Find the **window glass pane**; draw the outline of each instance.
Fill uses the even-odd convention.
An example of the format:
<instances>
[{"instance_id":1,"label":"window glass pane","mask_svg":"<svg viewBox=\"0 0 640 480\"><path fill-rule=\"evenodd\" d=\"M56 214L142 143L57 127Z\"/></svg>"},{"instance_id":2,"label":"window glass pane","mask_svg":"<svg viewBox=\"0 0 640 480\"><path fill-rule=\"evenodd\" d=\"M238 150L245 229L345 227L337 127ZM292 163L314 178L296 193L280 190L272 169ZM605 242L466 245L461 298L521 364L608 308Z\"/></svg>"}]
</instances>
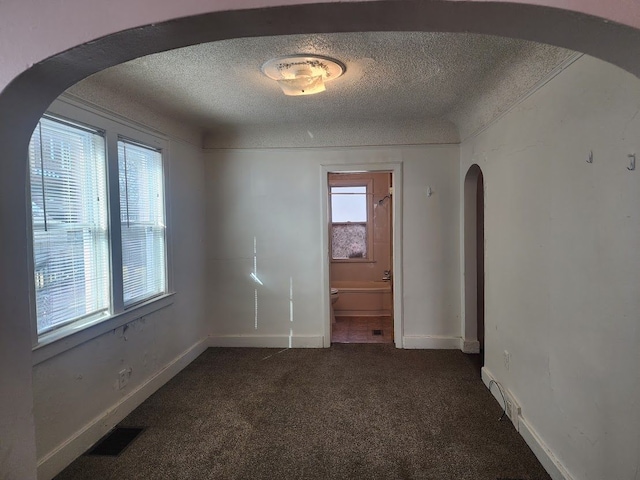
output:
<instances>
[{"instance_id":1,"label":"window glass pane","mask_svg":"<svg viewBox=\"0 0 640 480\"><path fill-rule=\"evenodd\" d=\"M118 141L120 198L122 234L123 276L124 302L126 306L139 302L164 292L166 283L165 224L162 156L159 151L124 141Z\"/></svg>"},{"instance_id":2,"label":"window glass pane","mask_svg":"<svg viewBox=\"0 0 640 480\"><path fill-rule=\"evenodd\" d=\"M348 187L331 187L331 200L332 222L367 222L367 216L366 186L350 186Z\"/></svg>"},{"instance_id":3,"label":"window glass pane","mask_svg":"<svg viewBox=\"0 0 640 480\"><path fill-rule=\"evenodd\" d=\"M105 146L103 135L48 118L43 118L34 132L29 146L30 180L32 209L34 265L37 321L38 334L43 333L88 315L107 315L110 305L110 287Z\"/></svg>"},{"instance_id":4,"label":"window glass pane","mask_svg":"<svg viewBox=\"0 0 640 480\"><path fill-rule=\"evenodd\" d=\"M367 254L366 241L366 224L334 224L332 227L332 255L333 259L366 258Z\"/></svg>"}]
</instances>

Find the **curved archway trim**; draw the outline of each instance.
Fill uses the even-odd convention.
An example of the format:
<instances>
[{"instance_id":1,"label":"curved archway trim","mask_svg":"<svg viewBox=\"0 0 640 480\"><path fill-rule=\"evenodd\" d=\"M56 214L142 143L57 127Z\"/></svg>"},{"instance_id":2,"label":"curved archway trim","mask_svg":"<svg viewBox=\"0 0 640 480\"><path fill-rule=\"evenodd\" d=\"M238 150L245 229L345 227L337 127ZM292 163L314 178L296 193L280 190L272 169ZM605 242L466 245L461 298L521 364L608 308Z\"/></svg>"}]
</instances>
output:
<instances>
[{"instance_id":1,"label":"curved archway trim","mask_svg":"<svg viewBox=\"0 0 640 480\"><path fill-rule=\"evenodd\" d=\"M68 87L97 71L140 56L198 43L247 36L356 31L409 31L468 32L517 38L551 44L589 54L614 64L638 76L640 68L635 52L640 51L640 5L635 2L619 2L614 6L590 0L486 0L396 1L326 0L322 3L311 0L253 0L241 2L226 0L212 5L204 0L188 0L180 2L141 0L134 7L124 0L104 3L69 0L63 7L44 0L32 0L4 5L0 25L0 56L3 60L0 78L0 141L3 156L0 162L0 286L6 301L0 302L0 388L6 393L0 427L8 441L0 446L0 470L15 478L35 478L36 460L32 405L30 313L27 228L26 151L31 132L48 105ZM128 15L112 15L113 9L128 10ZM60 28L71 21L77 28Z\"/></svg>"}]
</instances>

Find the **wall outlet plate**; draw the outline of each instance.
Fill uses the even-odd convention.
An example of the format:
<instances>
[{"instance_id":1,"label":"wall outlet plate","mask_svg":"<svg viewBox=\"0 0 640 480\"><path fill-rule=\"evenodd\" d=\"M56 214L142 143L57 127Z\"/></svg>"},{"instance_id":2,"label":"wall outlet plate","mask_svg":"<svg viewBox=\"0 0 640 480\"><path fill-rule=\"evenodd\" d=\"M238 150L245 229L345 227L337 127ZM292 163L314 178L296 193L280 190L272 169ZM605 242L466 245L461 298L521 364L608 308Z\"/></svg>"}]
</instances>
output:
<instances>
[{"instance_id":1,"label":"wall outlet plate","mask_svg":"<svg viewBox=\"0 0 640 480\"><path fill-rule=\"evenodd\" d=\"M521 408L518 402L514 398L512 394L507 390L504 391L505 399L505 411L507 416L512 422L517 431L519 431L519 418L521 414Z\"/></svg>"},{"instance_id":2,"label":"wall outlet plate","mask_svg":"<svg viewBox=\"0 0 640 480\"><path fill-rule=\"evenodd\" d=\"M118 373L118 386L119 390L123 389L127 384L131 376L132 370L131 366L122 370Z\"/></svg>"},{"instance_id":3,"label":"wall outlet plate","mask_svg":"<svg viewBox=\"0 0 640 480\"><path fill-rule=\"evenodd\" d=\"M510 369L510 354L506 349L503 354L503 359L505 368L509 371Z\"/></svg>"}]
</instances>

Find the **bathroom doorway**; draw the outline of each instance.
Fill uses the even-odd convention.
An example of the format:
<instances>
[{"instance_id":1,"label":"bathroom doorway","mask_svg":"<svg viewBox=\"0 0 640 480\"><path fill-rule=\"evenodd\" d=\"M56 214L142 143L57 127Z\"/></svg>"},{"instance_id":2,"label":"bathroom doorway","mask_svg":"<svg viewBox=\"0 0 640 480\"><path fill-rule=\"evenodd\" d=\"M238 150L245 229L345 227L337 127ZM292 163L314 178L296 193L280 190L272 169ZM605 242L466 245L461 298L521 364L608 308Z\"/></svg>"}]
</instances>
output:
<instances>
[{"instance_id":1,"label":"bathroom doorway","mask_svg":"<svg viewBox=\"0 0 640 480\"><path fill-rule=\"evenodd\" d=\"M331 343L394 343L393 292L393 176L391 171L370 171L366 172L328 172L328 207L329 273L331 292Z\"/></svg>"}]
</instances>

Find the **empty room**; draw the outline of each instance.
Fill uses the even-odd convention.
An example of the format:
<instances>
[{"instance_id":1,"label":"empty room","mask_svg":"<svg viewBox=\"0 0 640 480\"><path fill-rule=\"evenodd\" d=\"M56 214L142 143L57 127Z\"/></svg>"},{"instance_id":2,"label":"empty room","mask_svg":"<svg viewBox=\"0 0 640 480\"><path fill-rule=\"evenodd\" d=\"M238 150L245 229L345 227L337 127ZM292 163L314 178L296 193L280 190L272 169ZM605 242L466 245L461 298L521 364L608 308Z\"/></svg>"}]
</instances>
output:
<instances>
[{"instance_id":1,"label":"empty room","mask_svg":"<svg viewBox=\"0 0 640 480\"><path fill-rule=\"evenodd\" d=\"M1 361L0 477L9 479L194 478L635 479L639 470L640 330L640 225L636 211L639 204L640 106L640 6L615 2L608 10L579 0L570 7L559 1L255 1L212 5L200 0L180 4L70 2L57 6L36 0L0 4L0 101L0 179Z\"/></svg>"}]
</instances>

